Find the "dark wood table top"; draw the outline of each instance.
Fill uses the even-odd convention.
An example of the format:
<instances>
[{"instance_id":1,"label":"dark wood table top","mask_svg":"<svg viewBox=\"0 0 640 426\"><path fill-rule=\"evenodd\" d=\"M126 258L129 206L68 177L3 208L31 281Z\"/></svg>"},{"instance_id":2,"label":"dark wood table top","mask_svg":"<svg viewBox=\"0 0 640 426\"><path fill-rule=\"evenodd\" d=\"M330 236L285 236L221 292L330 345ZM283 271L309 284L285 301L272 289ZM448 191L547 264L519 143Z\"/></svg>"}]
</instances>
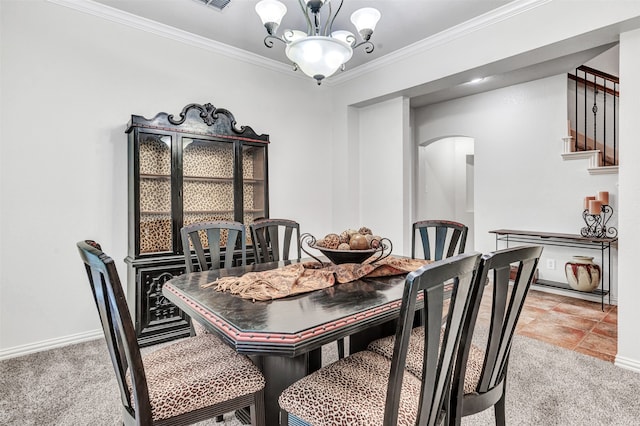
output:
<instances>
[{"instance_id":1,"label":"dark wood table top","mask_svg":"<svg viewBox=\"0 0 640 426\"><path fill-rule=\"evenodd\" d=\"M260 355L277 355L293 357L335 340L397 317L402 297L405 275L376 278L364 278L347 284L337 284L332 287L303 294L270 301L251 301L228 293L216 291L213 287L200 288L205 284L224 276L237 276L250 272L272 269L296 262L286 261L186 274L170 279L163 287L164 296L192 317L197 318L211 330L221 336L240 353Z\"/></svg>"}]
</instances>

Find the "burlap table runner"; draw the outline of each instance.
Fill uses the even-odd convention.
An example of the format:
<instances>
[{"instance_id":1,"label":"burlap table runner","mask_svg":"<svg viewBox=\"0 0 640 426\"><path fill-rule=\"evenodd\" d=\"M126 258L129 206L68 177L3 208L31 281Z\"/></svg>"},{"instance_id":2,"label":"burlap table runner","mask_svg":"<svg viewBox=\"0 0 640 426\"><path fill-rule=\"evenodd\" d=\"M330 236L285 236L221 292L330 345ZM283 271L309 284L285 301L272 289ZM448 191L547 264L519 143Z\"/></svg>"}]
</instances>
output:
<instances>
[{"instance_id":1,"label":"burlap table runner","mask_svg":"<svg viewBox=\"0 0 640 426\"><path fill-rule=\"evenodd\" d=\"M431 262L426 260L389 257L372 264L367 263L361 264L321 265L317 262L308 262L289 265L282 268L259 272L251 272L238 277L222 277L211 283L203 284L202 288L214 287L218 291L227 291L242 298L262 301L282 298L293 295L330 287L337 283L342 284L357 280L364 277L378 277L405 274L413 271Z\"/></svg>"}]
</instances>

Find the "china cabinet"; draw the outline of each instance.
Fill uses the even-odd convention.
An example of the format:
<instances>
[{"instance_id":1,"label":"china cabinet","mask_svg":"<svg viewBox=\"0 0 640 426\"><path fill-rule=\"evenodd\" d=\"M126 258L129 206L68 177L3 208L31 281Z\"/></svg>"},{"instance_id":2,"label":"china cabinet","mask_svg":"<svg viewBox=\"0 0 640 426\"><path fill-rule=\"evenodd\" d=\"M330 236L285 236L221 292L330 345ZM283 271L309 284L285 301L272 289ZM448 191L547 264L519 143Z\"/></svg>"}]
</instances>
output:
<instances>
[{"instance_id":1,"label":"china cabinet","mask_svg":"<svg viewBox=\"0 0 640 426\"><path fill-rule=\"evenodd\" d=\"M210 104L189 104L183 108L178 117L162 112L150 119L133 114L126 130L128 137L128 255L125 261L128 266L127 296L140 345L147 345L189 335L189 318L162 296L162 286L169 279L185 271L180 235L181 226L197 222L215 220L230 220L244 223L247 227L258 217L268 217L268 188L267 157L268 135L258 135L248 125L237 128L235 118L228 110L217 108Z\"/></svg>"}]
</instances>

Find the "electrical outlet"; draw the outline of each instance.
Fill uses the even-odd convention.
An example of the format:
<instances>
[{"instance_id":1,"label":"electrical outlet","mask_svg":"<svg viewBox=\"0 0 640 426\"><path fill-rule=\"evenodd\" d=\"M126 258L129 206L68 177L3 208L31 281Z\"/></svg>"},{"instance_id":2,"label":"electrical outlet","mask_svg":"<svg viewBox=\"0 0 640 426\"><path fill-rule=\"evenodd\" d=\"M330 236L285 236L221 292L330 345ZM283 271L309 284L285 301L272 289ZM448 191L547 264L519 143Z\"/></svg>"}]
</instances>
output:
<instances>
[{"instance_id":1,"label":"electrical outlet","mask_svg":"<svg viewBox=\"0 0 640 426\"><path fill-rule=\"evenodd\" d=\"M547 262L546 265L547 269L551 270L555 270L556 268L556 263L555 259L547 259L546 262Z\"/></svg>"}]
</instances>

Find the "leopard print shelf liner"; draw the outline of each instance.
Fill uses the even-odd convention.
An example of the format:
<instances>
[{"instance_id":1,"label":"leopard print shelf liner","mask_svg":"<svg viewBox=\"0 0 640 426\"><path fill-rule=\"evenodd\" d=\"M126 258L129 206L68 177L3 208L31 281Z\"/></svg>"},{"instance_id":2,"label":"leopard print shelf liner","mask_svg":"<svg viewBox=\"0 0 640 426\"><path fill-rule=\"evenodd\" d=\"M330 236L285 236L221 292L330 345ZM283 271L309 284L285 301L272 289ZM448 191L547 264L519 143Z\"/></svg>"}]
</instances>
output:
<instances>
[{"instance_id":1,"label":"leopard print shelf liner","mask_svg":"<svg viewBox=\"0 0 640 426\"><path fill-rule=\"evenodd\" d=\"M233 196L233 151L230 144L217 144L192 142L185 146L183 153L183 172L185 177L195 177L229 179L229 181L205 181L185 179L183 183L184 225L202 221L233 220L234 203ZM148 253L172 251L171 216L171 158L170 139L166 136L161 139L154 135L145 139L139 144L140 156L140 221L140 253ZM254 216L265 216L264 207L263 186L256 187L263 178L260 173L262 157L254 155L254 152L243 152L243 178L248 179L257 179L258 183L244 183L243 188L243 203L245 208L244 223L248 225L253 223ZM226 233L221 237L221 244L226 245ZM250 244L250 236L247 232L247 244ZM205 235L203 244L208 244Z\"/></svg>"}]
</instances>

